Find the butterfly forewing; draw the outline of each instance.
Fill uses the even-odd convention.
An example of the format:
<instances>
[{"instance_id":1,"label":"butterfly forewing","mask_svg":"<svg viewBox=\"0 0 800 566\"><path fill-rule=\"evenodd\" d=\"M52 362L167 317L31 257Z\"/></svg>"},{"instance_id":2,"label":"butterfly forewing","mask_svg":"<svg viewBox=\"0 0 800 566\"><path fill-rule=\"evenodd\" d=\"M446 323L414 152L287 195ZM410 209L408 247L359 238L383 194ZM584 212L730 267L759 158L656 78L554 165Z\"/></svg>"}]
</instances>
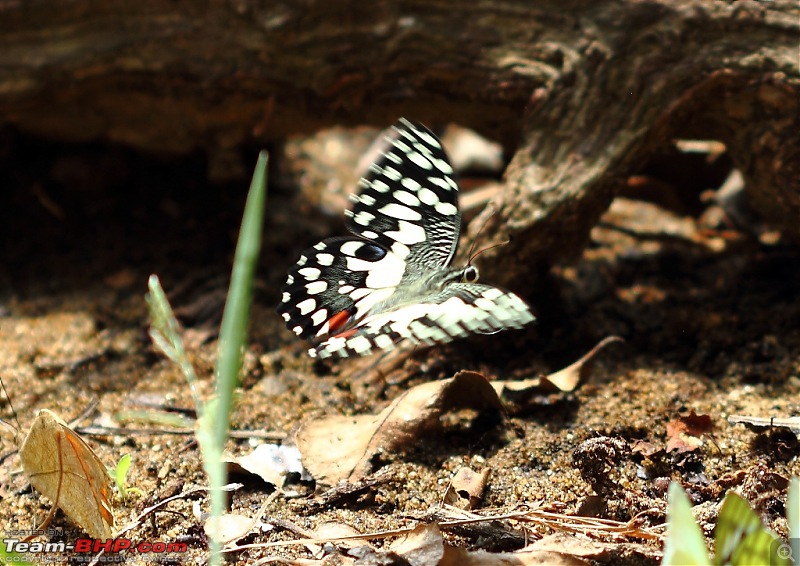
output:
<instances>
[{"instance_id":1,"label":"butterfly forewing","mask_svg":"<svg viewBox=\"0 0 800 566\"><path fill-rule=\"evenodd\" d=\"M518 296L495 287L466 282L475 280L478 272L472 268L468 277L465 270L448 267L456 250L461 220L458 204L458 190L449 161L438 139L424 126L400 119L389 138L386 151L369 169L362 180L351 211L347 211L347 227L358 237L332 238L321 242L305 251L295 266L291 268L277 310L291 330L301 337L313 339L318 344L308 353L321 357L364 355L376 350L389 350L400 340L429 344L446 342L470 333L491 333L507 328L519 328L534 320L529 308Z\"/></svg>"},{"instance_id":2,"label":"butterfly forewing","mask_svg":"<svg viewBox=\"0 0 800 566\"><path fill-rule=\"evenodd\" d=\"M439 266L447 265L455 252L460 230L460 215L458 205L458 187L449 161L438 139L423 126L403 119L394 127L392 135L386 140L391 143L384 154L372 165L360 182L361 190L354 198L355 203L351 211L346 211L348 228L354 233L387 248L406 261L417 264Z\"/></svg>"}]
</instances>

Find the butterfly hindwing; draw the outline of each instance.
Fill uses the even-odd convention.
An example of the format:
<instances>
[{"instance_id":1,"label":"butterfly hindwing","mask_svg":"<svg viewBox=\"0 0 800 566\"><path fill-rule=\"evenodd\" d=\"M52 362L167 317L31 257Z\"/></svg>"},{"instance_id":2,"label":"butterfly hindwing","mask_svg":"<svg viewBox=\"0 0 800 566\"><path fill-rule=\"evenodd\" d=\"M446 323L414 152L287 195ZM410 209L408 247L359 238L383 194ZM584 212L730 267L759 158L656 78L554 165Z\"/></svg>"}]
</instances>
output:
<instances>
[{"instance_id":1,"label":"butterfly hindwing","mask_svg":"<svg viewBox=\"0 0 800 566\"><path fill-rule=\"evenodd\" d=\"M290 329L302 338L316 338L335 332L341 332L366 315L377 303L391 295L403 276L405 269L405 262L379 245L359 239L343 237L327 239L306 250L298 262L291 269L282 291L282 300L277 309Z\"/></svg>"},{"instance_id":2,"label":"butterfly hindwing","mask_svg":"<svg viewBox=\"0 0 800 566\"><path fill-rule=\"evenodd\" d=\"M508 328L520 328L532 321L533 317L526 303L516 295L492 286L472 283L453 283L437 294L427 297L420 297L416 303L407 305L386 313L379 313L366 318L350 331L330 338L310 351L312 356L323 358L334 356L365 355L377 350L389 350L398 342L402 340L429 345L448 342L472 333L490 334Z\"/></svg>"}]
</instances>

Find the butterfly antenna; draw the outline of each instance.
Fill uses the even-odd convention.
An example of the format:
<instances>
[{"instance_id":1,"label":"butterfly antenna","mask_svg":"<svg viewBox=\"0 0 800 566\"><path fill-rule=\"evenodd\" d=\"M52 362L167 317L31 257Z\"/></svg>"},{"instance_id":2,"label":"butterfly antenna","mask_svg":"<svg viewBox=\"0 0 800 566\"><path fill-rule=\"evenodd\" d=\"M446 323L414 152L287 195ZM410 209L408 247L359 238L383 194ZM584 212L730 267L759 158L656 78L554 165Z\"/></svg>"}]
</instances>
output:
<instances>
[{"instance_id":1,"label":"butterfly antenna","mask_svg":"<svg viewBox=\"0 0 800 566\"><path fill-rule=\"evenodd\" d=\"M480 235L485 227L488 221L496 212L496 207L491 205L491 210L487 217L483 221L474 239L470 248L468 265L470 265L475 256L472 255L474 251Z\"/></svg>"},{"instance_id":2,"label":"butterfly antenna","mask_svg":"<svg viewBox=\"0 0 800 566\"><path fill-rule=\"evenodd\" d=\"M507 240L502 242L501 242L480 250L470 257L469 262L468 260L468 265L471 265L472 261L477 257L483 253L492 249L506 245L511 241Z\"/></svg>"},{"instance_id":3,"label":"butterfly antenna","mask_svg":"<svg viewBox=\"0 0 800 566\"><path fill-rule=\"evenodd\" d=\"M491 211L481 225L471 246L469 253L469 259L466 265L471 265L475 258L476 258L481 254L492 249L508 244L510 241L501 242L480 250L478 252L474 253L476 245L479 239L479 237L489 220L497 211L496 207L491 204Z\"/></svg>"}]
</instances>

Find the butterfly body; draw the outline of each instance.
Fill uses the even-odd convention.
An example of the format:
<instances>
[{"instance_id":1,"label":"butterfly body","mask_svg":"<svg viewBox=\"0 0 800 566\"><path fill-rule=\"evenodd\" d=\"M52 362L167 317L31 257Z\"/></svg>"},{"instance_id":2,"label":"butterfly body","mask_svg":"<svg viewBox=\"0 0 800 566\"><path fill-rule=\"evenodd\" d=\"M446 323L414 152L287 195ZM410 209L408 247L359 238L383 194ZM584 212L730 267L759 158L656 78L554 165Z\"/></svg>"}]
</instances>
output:
<instances>
[{"instance_id":1,"label":"butterfly body","mask_svg":"<svg viewBox=\"0 0 800 566\"><path fill-rule=\"evenodd\" d=\"M458 207L458 191L447 156L435 136L423 126L402 120L397 124L388 150L370 168L361 182L361 192L353 197L354 207L346 212L348 228L355 236L326 239L307 250L290 270L277 311L291 330L301 337L313 339L318 344L308 352L321 358L368 354L377 349L388 350L403 339L422 344L443 343L472 332L491 333L507 328L519 328L535 319L527 305L516 295L492 286L477 284L478 270L472 265L455 268L449 266L457 247L461 219Z\"/></svg>"}]
</instances>

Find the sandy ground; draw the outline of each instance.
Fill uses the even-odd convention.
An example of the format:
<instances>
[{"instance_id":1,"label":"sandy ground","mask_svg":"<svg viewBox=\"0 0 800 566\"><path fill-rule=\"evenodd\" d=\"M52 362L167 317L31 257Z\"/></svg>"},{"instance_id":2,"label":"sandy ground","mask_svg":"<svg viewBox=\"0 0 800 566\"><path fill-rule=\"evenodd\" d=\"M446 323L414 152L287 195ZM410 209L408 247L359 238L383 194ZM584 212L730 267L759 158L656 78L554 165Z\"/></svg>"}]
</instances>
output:
<instances>
[{"instance_id":1,"label":"sandy ground","mask_svg":"<svg viewBox=\"0 0 800 566\"><path fill-rule=\"evenodd\" d=\"M371 464L380 479L353 498L315 499L326 487L305 482L268 502L262 521L279 527L250 534L243 543L289 540L333 520L365 533L413 526L439 509L451 477L462 467L491 471L475 509L511 510L523 505L624 521L639 515L643 527L663 523L668 479L681 481L706 520L704 527L712 533L716 506L728 488L741 490L771 527L785 536L783 480L798 469L798 440L782 428L758 432L728 422L728 416L786 417L800 413L800 250L781 242L764 245L736 230L699 230L696 215L679 215L641 201L619 199L596 229L582 257L558 266L528 289L514 289L528 298L540 321L526 330L468 339L433 350L418 350L384 365L359 361L337 364L313 363L273 310L287 268L305 246L342 231L341 218L316 211L283 188L271 192L243 384L232 419L234 429L292 435L302 423L328 415L376 414L410 388L468 368L492 380L530 378L564 368L610 334L625 338L600 353L587 380L573 392L537 393L504 415L489 409L446 410L437 427L396 451L383 453ZM207 396L216 352L216 334L246 185L207 186L202 158L160 162L106 147L65 147L12 137L3 145L0 217L0 374L18 415L21 436L5 432L0 480L0 527L27 530L46 515L50 502L31 491L14 450L42 407L71 421L96 401L97 407L77 425L124 426L151 429L150 434L83 435L108 467L128 453L134 463L127 483L144 494L113 502L118 525L125 525L150 504L206 483L193 436L160 434L129 411L169 412L193 417L193 401L181 373L154 350L147 335L146 280L157 272L184 326L186 344ZM207 510L203 494L173 502L128 532L133 541L185 541L193 562L206 552L201 513ZM601 561L654 564L661 546L654 540L599 538L612 546ZM521 545L468 529L443 529L448 543L471 549L515 551ZM252 517L275 487L249 476L231 499L232 510ZM312 557L305 546L251 549L232 555L233 563L251 563L260 557ZM674 424L693 412L710 420L710 428L685 442L675 439ZM82 532L58 512L47 540L73 540ZM255 441L231 440L230 453L247 454ZM0 417L14 424L10 406L4 398ZM529 537L552 532L546 525L533 525Z\"/></svg>"}]
</instances>

